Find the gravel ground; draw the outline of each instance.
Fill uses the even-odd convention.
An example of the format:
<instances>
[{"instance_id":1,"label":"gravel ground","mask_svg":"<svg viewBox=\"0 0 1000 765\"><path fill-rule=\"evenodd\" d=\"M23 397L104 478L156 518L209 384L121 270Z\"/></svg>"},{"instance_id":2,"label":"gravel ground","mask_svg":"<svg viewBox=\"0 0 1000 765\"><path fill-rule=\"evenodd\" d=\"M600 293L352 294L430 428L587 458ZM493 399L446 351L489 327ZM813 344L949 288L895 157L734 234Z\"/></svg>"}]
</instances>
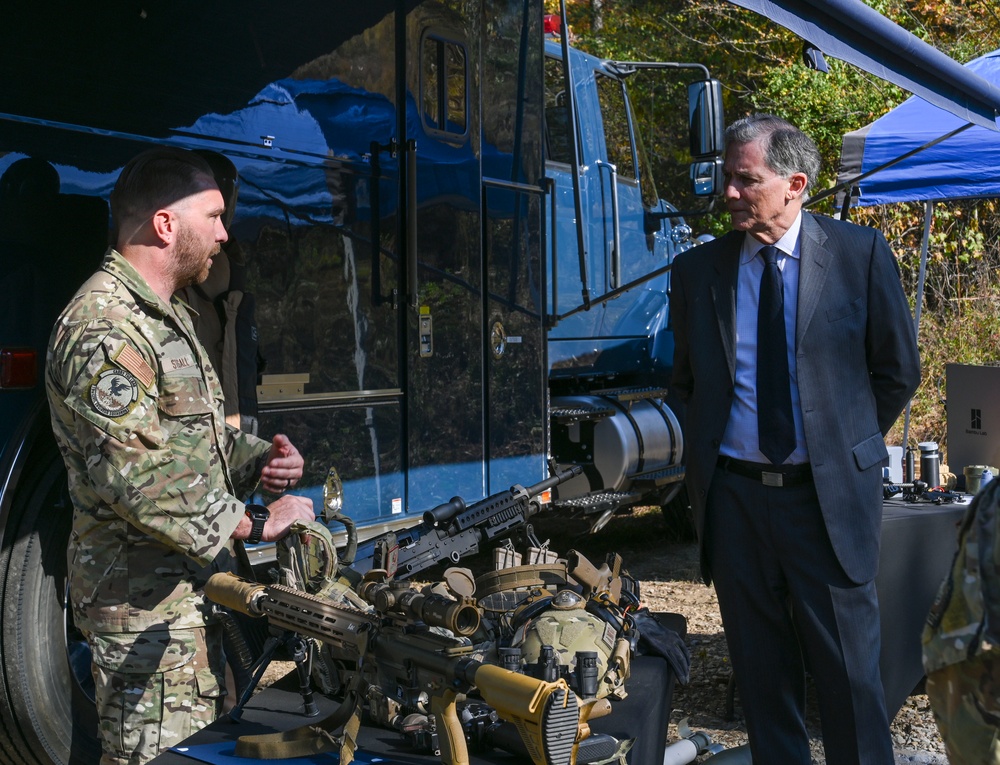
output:
<instances>
[{"instance_id":1,"label":"gravel ground","mask_svg":"<svg viewBox=\"0 0 1000 765\"><path fill-rule=\"evenodd\" d=\"M640 580L642 600L653 611L668 611L682 614L687 619L687 642L692 659L689 685L675 690L669 735L672 741L678 738L677 724L684 719L690 729L704 732L715 742L729 748L747 744L746 729L738 697L734 701L732 718L727 715L727 698L731 674L726 644L714 589L706 586L700 581L696 545L692 542L678 541L657 510L643 510L616 519L597 536L573 540L573 545L593 560L600 561L608 549L622 554L626 568ZM943 744L934 722L926 695L914 695L909 698L891 724L897 764L947 765ZM808 710L808 721L814 765L825 765L818 718L810 688ZM560 552L563 539L554 537L552 548ZM547 523L538 535L544 540L550 532ZM704 756L697 762L711 762L711 756Z\"/></svg>"},{"instance_id":2,"label":"gravel ground","mask_svg":"<svg viewBox=\"0 0 1000 765\"><path fill-rule=\"evenodd\" d=\"M738 698L734 702L732 717L727 714L727 700L731 673L726 646L714 591L699 582L676 581L642 581L644 598L655 611L658 603L675 603L671 609L683 613L688 621L687 641L692 659L690 683L685 687L679 687L674 694L670 736L677 738L677 722L685 720L690 729L705 732L715 742L729 748L747 743L746 729ZM934 723L926 695L910 696L892 723L892 734L898 763L923 763L927 765L947 765L942 742ZM819 765L825 763L817 715L811 702L809 708L809 724L813 762Z\"/></svg>"},{"instance_id":3,"label":"gravel ground","mask_svg":"<svg viewBox=\"0 0 1000 765\"><path fill-rule=\"evenodd\" d=\"M600 534L581 536L582 527L539 516L534 528L540 540L549 540L551 549L563 556L569 549L577 549L599 566L608 550L621 553L627 570L640 581L642 600L653 612L677 612L687 619L687 642L692 658L689 684L674 691L669 740L678 740L678 723L684 722L691 730L700 731L727 749L744 745L748 740L738 697L734 701L732 718L727 715L727 694L731 673L726 645L714 590L700 582L695 544L678 538L678 534L667 525L658 509L644 509L614 519ZM891 725L897 764L947 765L944 749L925 695L910 696ZM808 721L814 765L825 765L818 720L810 688ZM291 662L275 662L264 677L264 686L291 670ZM478 574L490 564L485 554L462 561ZM697 759L697 763L711 762L710 754Z\"/></svg>"}]
</instances>

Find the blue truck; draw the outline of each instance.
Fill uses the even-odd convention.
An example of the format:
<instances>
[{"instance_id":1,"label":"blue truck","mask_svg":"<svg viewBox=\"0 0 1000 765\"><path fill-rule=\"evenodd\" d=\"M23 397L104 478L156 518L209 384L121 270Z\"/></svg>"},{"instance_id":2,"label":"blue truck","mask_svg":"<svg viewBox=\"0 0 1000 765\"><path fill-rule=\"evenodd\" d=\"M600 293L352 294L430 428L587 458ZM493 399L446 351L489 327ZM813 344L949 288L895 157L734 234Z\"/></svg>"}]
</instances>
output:
<instances>
[{"instance_id":1,"label":"blue truck","mask_svg":"<svg viewBox=\"0 0 1000 765\"><path fill-rule=\"evenodd\" d=\"M286 432L309 460L303 490L318 497L329 465L344 478L344 506L367 535L420 522L422 512L457 495L473 498L547 478L551 467L584 466L583 475L553 492L552 506L599 529L617 509L640 503L681 503L683 436L664 389L671 350L667 305L670 259L695 241L678 211L657 197L624 82L644 64L604 61L575 50L545 23L540 0L373 2L357 5L302 3L278 9L259 3L19 6L9 11L0 37L0 270L5 294L0 315L0 761L28 765L96 762L88 649L65 607L65 546L72 514L62 462L50 433L43 381L44 352L54 318L108 246L108 196L123 163L150 144L168 143L226 157L238 171L238 201L230 226L230 261L243 265L238 290L252 336L252 394L242 422L263 435ZM701 66L690 73L690 130L694 182L706 197L719 180L720 87Z\"/></svg>"}]
</instances>

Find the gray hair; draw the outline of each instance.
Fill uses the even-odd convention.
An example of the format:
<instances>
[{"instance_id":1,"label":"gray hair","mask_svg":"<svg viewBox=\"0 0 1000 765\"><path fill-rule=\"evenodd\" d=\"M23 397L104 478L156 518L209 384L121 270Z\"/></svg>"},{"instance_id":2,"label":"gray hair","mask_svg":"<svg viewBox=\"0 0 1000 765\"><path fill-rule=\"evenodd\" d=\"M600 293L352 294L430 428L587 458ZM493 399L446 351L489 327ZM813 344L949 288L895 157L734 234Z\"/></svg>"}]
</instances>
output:
<instances>
[{"instance_id":1,"label":"gray hair","mask_svg":"<svg viewBox=\"0 0 1000 765\"><path fill-rule=\"evenodd\" d=\"M798 128L785 120L771 114L754 114L732 123L725 131L725 145L738 144L761 143L764 150L764 156L767 166L782 178L787 178L796 173L802 173L807 177L806 192L810 189L819 174L821 163L820 153L814 141Z\"/></svg>"}]
</instances>

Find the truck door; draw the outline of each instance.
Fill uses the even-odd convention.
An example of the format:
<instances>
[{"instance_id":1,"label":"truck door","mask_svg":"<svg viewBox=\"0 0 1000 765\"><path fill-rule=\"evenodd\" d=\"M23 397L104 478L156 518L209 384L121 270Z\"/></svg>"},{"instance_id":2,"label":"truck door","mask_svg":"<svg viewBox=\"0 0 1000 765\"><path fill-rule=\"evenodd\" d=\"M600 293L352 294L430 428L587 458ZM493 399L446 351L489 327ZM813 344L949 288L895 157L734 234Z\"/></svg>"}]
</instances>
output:
<instances>
[{"instance_id":1,"label":"truck door","mask_svg":"<svg viewBox=\"0 0 1000 765\"><path fill-rule=\"evenodd\" d=\"M541 13L536 0L511 0L479 4L454 0L418 17L420 7L409 13L408 82L417 113L407 120L408 144L407 170L407 211L416 222L415 231L408 230L406 387L409 509L425 509L455 496L478 497L514 482L535 481L544 475L543 394L544 384L539 293L540 173L538 106L540 89Z\"/></svg>"},{"instance_id":2,"label":"truck door","mask_svg":"<svg viewBox=\"0 0 1000 765\"><path fill-rule=\"evenodd\" d=\"M407 73L407 144L405 157L407 234L405 247L406 399L408 503L412 511L426 509L456 495L480 497L484 489L482 338L480 316L482 308L481 219L479 125L475 113L479 99L477 15L468 2L456 0L416 7L408 16Z\"/></svg>"},{"instance_id":3,"label":"truck door","mask_svg":"<svg viewBox=\"0 0 1000 765\"><path fill-rule=\"evenodd\" d=\"M546 395L547 391L544 332L543 189L542 125L541 112L543 103L541 14L526 3L509 2L509 8L498 16L505 24L484 38L483 115L483 198L485 202L485 254L486 298L483 319L487 350L485 356L486 379L485 390L490 492L544 478L547 437Z\"/></svg>"},{"instance_id":4,"label":"truck door","mask_svg":"<svg viewBox=\"0 0 1000 765\"><path fill-rule=\"evenodd\" d=\"M662 222L648 215L661 207L641 149L623 76L612 64L572 48L568 48L572 85L568 85L559 44L549 41L545 66L546 170L554 188L552 204L547 208L553 233L550 250L551 304L557 323L549 334L549 364L553 379L566 380L563 390L578 391L577 379L592 373L616 379L613 388L647 373L651 364L648 339L666 314L666 276L637 285L636 281L667 264L670 253ZM574 192L573 169L579 176L579 200Z\"/></svg>"}]
</instances>

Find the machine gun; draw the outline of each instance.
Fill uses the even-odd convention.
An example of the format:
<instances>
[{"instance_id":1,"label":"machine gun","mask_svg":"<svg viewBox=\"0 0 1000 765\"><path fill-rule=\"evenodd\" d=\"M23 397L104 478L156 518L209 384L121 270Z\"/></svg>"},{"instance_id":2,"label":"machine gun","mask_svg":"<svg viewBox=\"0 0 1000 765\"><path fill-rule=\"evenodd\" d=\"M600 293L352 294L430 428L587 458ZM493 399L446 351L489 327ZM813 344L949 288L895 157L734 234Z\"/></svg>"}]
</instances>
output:
<instances>
[{"instance_id":1,"label":"machine gun","mask_svg":"<svg viewBox=\"0 0 1000 765\"><path fill-rule=\"evenodd\" d=\"M354 574L356 582L372 568L385 570L390 578L407 578L442 561L458 562L462 557L479 552L479 545L526 526L529 518L539 512L538 495L581 473L582 466L574 466L526 488L518 484L469 506L458 496L424 513L422 523L400 532L387 532L359 547L357 557L343 560L350 568L342 572L350 579Z\"/></svg>"},{"instance_id":2,"label":"machine gun","mask_svg":"<svg viewBox=\"0 0 1000 765\"><path fill-rule=\"evenodd\" d=\"M466 765L469 761L467 744L457 710L456 701L473 688L498 715L515 726L534 764L573 765L580 740L588 735L589 727L581 720L580 702L564 680L544 681L475 660L467 641L427 632L407 630L398 619L384 619L380 614L353 609L285 586L253 584L226 572L212 575L204 588L208 598L235 611L258 617L266 615L272 625L321 641L341 661L354 665L354 678L375 678L376 691L405 708L422 708L428 699L440 736L441 761L455 765ZM473 619L467 610L475 606L461 603L449 611L421 607L421 618L435 620L434 614L442 615L443 627L469 625ZM349 765L341 749L341 762Z\"/></svg>"}]
</instances>

